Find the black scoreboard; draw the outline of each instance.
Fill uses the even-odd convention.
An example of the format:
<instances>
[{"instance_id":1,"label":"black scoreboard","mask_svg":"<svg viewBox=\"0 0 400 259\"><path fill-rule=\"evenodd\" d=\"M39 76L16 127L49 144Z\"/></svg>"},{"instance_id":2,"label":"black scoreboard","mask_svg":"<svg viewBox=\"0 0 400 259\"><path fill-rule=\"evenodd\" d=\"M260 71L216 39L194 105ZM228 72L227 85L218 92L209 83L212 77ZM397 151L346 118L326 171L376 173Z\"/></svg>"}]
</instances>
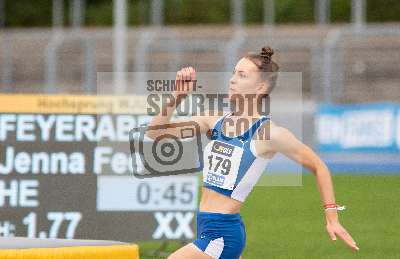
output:
<instances>
[{"instance_id":1,"label":"black scoreboard","mask_svg":"<svg viewBox=\"0 0 400 259\"><path fill-rule=\"evenodd\" d=\"M129 148L129 132L132 128L149 121L149 116L145 115L146 100L138 96L130 96L116 97L112 96L30 95L0 95L0 208L0 236L21 236L47 238L111 239L130 242L139 240L160 239L192 239L194 235L194 211L197 207L198 191L198 175L174 176L140 179L133 176L132 163Z\"/></svg>"}]
</instances>

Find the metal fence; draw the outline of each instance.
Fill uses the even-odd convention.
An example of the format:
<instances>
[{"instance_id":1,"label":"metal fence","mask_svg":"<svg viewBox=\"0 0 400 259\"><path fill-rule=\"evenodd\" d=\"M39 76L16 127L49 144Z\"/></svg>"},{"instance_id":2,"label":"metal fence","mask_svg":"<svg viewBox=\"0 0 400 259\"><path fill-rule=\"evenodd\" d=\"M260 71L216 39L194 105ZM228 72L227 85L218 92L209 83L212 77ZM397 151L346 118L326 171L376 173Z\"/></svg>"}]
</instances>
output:
<instances>
[{"instance_id":1,"label":"metal fence","mask_svg":"<svg viewBox=\"0 0 400 259\"><path fill-rule=\"evenodd\" d=\"M126 52L123 56L126 61L126 71L167 71L172 72L185 65L193 65L200 71L231 71L234 65L243 54L250 50L255 51L267 43L277 49L276 57L283 71L303 72L303 93L306 98L318 101L353 102L400 99L400 75L399 71L400 29L395 25L374 25L356 29L352 26L334 27L318 27L274 26L266 28L262 26L250 27L232 26L198 28L194 27L173 28L169 27L141 27L127 30L126 41ZM41 92L52 93L63 92L96 93L96 72L115 71L112 47L111 29L78 29L62 29L27 31L22 30L12 31L5 31L0 34L0 48L1 86L2 92ZM129 87L135 87L133 82Z\"/></svg>"},{"instance_id":2,"label":"metal fence","mask_svg":"<svg viewBox=\"0 0 400 259\"><path fill-rule=\"evenodd\" d=\"M58 0L52 0L52 25L55 27L59 27L64 25L64 9L69 5L69 22L72 27L79 27L84 25L86 4L86 0L69 0L67 5L66 1ZM244 23L246 19L246 6L250 2L245 0L230 0L230 18L232 25L240 25ZM313 4L314 6L314 19L316 24L329 24L330 22L331 0L315 0ZM357 26L362 26L365 22L367 5L366 0L351 0L351 22ZM149 0L150 4L150 20L152 25L163 25L164 21L164 0ZM274 24L276 15L276 0L263 0L261 3L263 11L263 23L269 25ZM130 1L124 0L114 0L114 11L120 14L126 11ZM5 0L0 0L0 27L4 27L7 17ZM124 8L117 10L119 6ZM141 12L145 11L142 6Z\"/></svg>"}]
</instances>

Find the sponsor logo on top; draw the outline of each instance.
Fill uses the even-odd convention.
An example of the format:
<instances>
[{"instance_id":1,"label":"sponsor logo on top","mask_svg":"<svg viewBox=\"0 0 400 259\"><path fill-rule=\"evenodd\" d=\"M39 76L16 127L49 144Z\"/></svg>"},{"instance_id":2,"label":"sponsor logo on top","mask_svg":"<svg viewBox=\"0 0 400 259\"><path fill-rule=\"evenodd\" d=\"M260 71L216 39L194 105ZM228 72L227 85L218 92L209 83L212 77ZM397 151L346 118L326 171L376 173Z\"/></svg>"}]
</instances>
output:
<instances>
[{"instance_id":1,"label":"sponsor logo on top","mask_svg":"<svg viewBox=\"0 0 400 259\"><path fill-rule=\"evenodd\" d=\"M235 148L231 145L226 144L221 142L215 141L212 147L212 152L226 156L231 157L234 149Z\"/></svg>"}]
</instances>

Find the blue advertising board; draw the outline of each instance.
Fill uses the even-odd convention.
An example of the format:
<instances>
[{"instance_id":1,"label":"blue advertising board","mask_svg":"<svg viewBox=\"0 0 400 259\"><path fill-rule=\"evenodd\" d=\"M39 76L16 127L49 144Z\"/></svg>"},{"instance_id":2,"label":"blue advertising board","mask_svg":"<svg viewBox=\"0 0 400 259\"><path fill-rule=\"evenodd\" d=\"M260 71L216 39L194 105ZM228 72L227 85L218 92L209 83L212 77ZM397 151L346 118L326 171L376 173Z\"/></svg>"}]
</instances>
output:
<instances>
[{"instance_id":1,"label":"blue advertising board","mask_svg":"<svg viewBox=\"0 0 400 259\"><path fill-rule=\"evenodd\" d=\"M383 152L396 153L400 151L400 104L386 102L381 103L363 104L347 104L343 105L333 104L321 104L318 108L315 122L315 126L317 149L322 152L363 152L367 153L376 152Z\"/></svg>"}]
</instances>

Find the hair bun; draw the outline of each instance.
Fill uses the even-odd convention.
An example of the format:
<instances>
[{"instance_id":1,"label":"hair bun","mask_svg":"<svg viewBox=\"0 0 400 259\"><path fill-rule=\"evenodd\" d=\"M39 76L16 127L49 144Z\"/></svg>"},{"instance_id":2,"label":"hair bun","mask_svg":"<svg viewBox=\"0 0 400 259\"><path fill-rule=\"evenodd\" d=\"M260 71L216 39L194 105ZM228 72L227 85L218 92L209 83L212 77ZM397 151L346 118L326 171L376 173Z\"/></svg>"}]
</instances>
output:
<instances>
[{"instance_id":1,"label":"hair bun","mask_svg":"<svg viewBox=\"0 0 400 259\"><path fill-rule=\"evenodd\" d=\"M265 47L263 47L261 51L260 55L263 59L263 63L266 63L267 64L271 63L271 58L274 53L273 49L271 47L267 46Z\"/></svg>"}]
</instances>

